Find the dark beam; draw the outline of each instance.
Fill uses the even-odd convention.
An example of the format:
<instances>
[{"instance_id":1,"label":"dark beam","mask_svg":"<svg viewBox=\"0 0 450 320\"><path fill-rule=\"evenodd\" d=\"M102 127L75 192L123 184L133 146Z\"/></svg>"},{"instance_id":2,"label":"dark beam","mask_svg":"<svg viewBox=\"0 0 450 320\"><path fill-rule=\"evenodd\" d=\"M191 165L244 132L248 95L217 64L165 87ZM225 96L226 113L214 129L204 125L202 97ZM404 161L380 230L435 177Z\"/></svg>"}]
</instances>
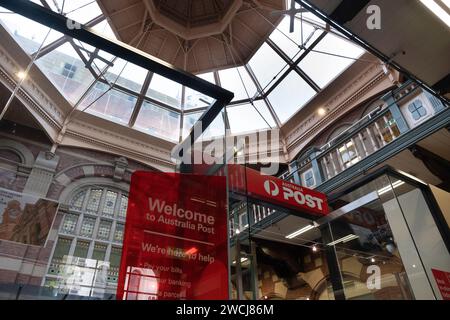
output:
<instances>
[{"instance_id":1,"label":"dark beam","mask_svg":"<svg viewBox=\"0 0 450 320\"><path fill-rule=\"evenodd\" d=\"M349 21L353 20L353 19L371 0L357 0L359 1L351 0L343 0L334 11L330 14L330 18L340 24L344 24Z\"/></svg>"},{"instance_id":2,"label":"dark beam","mask_svg":"<svg viewBox=\"0 0 450 320\"><path fill-rule=\"evenodd\" d=\"M447 74L446 76L433 85L433 89L435 90L442 95L445 95L450 93L450 74Z\"/></svg>"}]
</instances>

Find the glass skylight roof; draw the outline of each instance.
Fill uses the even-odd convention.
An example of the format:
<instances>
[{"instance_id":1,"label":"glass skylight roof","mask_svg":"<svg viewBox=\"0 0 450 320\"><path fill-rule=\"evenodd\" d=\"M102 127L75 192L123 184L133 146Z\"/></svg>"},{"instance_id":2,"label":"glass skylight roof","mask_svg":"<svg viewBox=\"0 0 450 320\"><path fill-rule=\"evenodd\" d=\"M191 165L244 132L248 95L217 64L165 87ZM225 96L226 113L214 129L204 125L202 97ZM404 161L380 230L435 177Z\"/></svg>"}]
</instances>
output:
<instances>
[{"instance_id":1,"label":"glass skylight roof","mask_svg":"<svg viewBox=\"0 0 450 320\"><path fill-rule=\"evenodd\" d=\"M66 38L61 34L42 25L2 9L0 15L0 22L27 54L32 55L42 46L35 63L65 98L80 110L176 143L186 136L200 116L214 100L207 96L139 67L79 41ZM236 134L281 126L301 109L317 94L365 52L332 29L327 31L326 23L310 13L296 15L294 33L289 33L289 16L285 17L246 65L197 75L205 80L219 85L235 93L234 101L215 120L204 134L204 138L224 135L225 123L229 123L231 133ZM93 30L115 40L114 32L94 0L45 0L51 9L81 23L90 23ZM41 5L41 0L32 0ZM305 47L310 51L305 54Z\"/></svg>"}]
</instances>

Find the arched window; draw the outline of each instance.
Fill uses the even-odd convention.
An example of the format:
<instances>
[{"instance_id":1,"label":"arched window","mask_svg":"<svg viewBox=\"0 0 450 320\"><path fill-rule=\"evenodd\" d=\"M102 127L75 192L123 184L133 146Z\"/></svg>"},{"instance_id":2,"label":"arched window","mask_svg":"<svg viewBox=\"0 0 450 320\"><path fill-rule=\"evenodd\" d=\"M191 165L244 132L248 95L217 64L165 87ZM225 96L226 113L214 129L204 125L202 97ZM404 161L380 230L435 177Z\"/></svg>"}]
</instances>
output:
<instances>
[{"instance_id":1,"label":"arched window","mask_svg":"<svg viewBox=\"0 0 450 320\"><path fill-rule=\"evenodd\" d=\"M126 213L128 202L128 193L112 187L94 185L77 190L68 201L68 210L64 216L60 227L57 241L47 273L46 283L50 284L61 293L73 294L87 296L98 296L102 297L107 293L114 293L118 276ZM79 275L73 275L75 269ZM101 268L103 272L98 272Z\"/></svg>"}]
</instances>

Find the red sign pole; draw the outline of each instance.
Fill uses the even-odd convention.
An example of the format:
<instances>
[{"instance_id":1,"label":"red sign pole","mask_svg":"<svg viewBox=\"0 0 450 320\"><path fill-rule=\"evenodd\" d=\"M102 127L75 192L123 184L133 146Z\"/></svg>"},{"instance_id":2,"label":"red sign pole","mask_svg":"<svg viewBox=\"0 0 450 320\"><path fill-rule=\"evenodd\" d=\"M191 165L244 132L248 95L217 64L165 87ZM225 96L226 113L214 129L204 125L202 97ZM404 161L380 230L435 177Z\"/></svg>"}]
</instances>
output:
<instances>
[{"instance_id":1,"label":"red sign pole","mask_svg":"<svg viewBox=\"0 0 450 320\"><path fill-rule=\"evenodd\" d=\"M225 177L169 173L135 172L132 177L129 198L122 256L117 292L117 299L130 300L169 299L228 299L227 217L226 206L227 193Z\"/></svg>"}]
</instances>

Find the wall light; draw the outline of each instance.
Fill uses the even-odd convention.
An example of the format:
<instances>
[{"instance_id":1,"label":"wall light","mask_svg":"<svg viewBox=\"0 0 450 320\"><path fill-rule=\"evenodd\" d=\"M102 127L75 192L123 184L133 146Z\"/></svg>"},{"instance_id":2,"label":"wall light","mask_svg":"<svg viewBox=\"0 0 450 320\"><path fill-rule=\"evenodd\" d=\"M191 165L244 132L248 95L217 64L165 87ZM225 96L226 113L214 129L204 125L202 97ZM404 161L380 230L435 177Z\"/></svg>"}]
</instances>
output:
<instances>
[{"instance_id":1,"label":"wall light","mask_svg":"<svg viewBox=\"0 0 450 320\"><path fill-rule=\"evenodd\" d=\"M20 71L17 73L17 77L21 80L25 79L27 76L27 75L24 71Z\"/></svg>"},{"instance_id":2,"label":"wall light","mask_svg":"<svg viewBox=\"0 0 450 320\"><path fill-rule=\"evenodd\" d=\"M317 111L318 115L320 116L324 116L326 114L326 110L323 108L319 108Z\"/></svg>"}]
</instances>

